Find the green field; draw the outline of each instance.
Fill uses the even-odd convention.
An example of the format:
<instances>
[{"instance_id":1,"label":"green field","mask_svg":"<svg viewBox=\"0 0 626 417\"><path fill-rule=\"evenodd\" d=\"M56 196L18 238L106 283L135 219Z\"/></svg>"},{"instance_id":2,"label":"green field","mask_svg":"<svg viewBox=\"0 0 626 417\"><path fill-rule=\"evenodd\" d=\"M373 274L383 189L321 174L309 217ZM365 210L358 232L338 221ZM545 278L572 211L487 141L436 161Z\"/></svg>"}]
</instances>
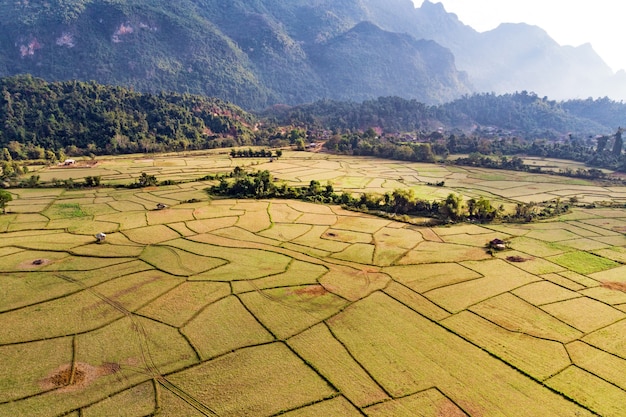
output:
<instances>
[{"instance_id":1,"label":"green field","mask_svg":"<svg viewBox=\"0 0 626 417\"><path fill-rule=\"evenodd\" d=\"M626 209L576 209L564 216L541 222L518 224L461 224L426 228L323 205L287 200L245 200L211 199L202 191L212 182L192 180L209 173L229 172L233 166L252 162L217 153L206 155L139 156L103 159L95 166L104 183L128 183L144 169L163 179L189 179L181 184L143 189L16 189L0 224L0 416L291 416L515 416L624 416L626 412ZM294 184L307 185L311 179L331 180L337 190L386 192L398 187L413 188L417 195L443 196L452 191L469 198L481 194L504 204L558 197L619 202L626 190L554 176L431 165L287 151L281 160L254 165ZM88 173L57 168L38 171L43 179ZM509 249L491 254L484 247L493 238L507 239ZM444 179L447 187L434 190L425 182ZM97 243L94 233L106 232L105 241ZM170 206L156 211L157 202Z\"/></svg>"}]
</instances>

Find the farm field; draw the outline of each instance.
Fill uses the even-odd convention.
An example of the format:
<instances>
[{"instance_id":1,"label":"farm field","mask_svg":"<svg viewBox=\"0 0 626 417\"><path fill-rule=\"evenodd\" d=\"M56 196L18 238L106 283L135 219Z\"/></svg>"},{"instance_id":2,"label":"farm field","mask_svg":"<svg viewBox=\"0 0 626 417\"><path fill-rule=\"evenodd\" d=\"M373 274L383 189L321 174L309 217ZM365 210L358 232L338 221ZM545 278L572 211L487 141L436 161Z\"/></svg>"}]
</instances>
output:
<instances>
[{"instance_id":1,"label":"farm field","mask_svg":"<svg viewBox=\"0 0 626 417\"><path fill-rule=\"evenodd\" d=\"M190 181L182 184L131 190L107 188L10 190L14 197L0 223L0 417L9 416L320 416L626 416L626 209L575 209L567 215L539 223L420 227L328 206L297 201L209 199L204 190L211 181ZM626 201L626 187L609 187L561 177L304 153L288 152L278 161L234 159L222 154L107 159L96 165L104 183L130 182L144 171L161 179L195 179L211 173L228 172L237 164L251 164L297 186L314 179L331 180L337 190L384 192L407 186L425 198L444 198L451 190L469 197L484 195L503 204L576 196L581 201ZM508 249L489 254L484 246L495 237L506 241ZM72 168L39 170L42 180L69 174ZM107 239L97 244L94 234L104 232ZM426 185L444 179L445 188ZM160 201L170 207L155 210Z\"/></svg>"}]
</instances>

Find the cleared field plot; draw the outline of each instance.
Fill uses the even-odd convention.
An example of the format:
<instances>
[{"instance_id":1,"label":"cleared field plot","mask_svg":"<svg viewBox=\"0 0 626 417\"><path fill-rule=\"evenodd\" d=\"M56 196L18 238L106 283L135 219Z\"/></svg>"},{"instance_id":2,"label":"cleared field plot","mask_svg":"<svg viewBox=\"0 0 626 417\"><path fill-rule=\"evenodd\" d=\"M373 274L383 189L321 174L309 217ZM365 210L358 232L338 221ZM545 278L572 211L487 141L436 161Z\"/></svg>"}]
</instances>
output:
<instances>
[{"instance_id":1,"label":"cleared field plot","mask_svg":"<svg viewBox=\"0 0 626 417\"><path fill-rule=\"evenodd\" d=\"M451 314L421 295L402 285L392 281L384 290L386 294L396 300L425 317L435 321L439 321L450 316Z\"/></svg>"},{"instance_id":2,"label":"cleared field plot","mask_svg":"<svg viewBox=\"0 0 626 417\"><path fill-rule=\"evenodd\" d=\"M317 225L312 227L308 232L292 240L292 242L303 246L308 246L320 250L331 252L340 252L350 247L350 244L343 242L335 241L323 238L328 229L326 226L321 226Z\"/></svg>"},{"instance_id":3,"label":"cleared field plot","mask_svg":"<svg viewBox=\"0 0 626 417\"><path fill-rule=\"evenodd\" d=\"M593 347L581 342L575 342L566 346L572 360L575 365L601 378L606 381L619 387L626 391L626 359L617 357L602 350Z\"/></svg>"},{"instance_id":4,"label":"cleared field plot","mask_svg":"<svg viewBox=\"0 0 626 417\"><path fill-rule=\"evenodd\" d=\"M152 381L141 384L120 393L112 396L94 405L82 409L81 415L85 417L107 417L111 416L111 410L116 410L118 417L137 417L149 415L156 409L156 402L155 387Z\"/></svg>"},{"instance_id":5,"label":"cleared field plot","mask_svg":"<svg viewBox=\"0 0 626 417\"><path fill-rule=\"evenodd\" d=\"M153 226L148 226L135 229L126 230L122 232L125 235L132 241L136 243L150 245L172 240L180 237L179 233L164 225L155 225Z\"/></svg>"},{"instance_id":6,"label":"cleared field plot","mask_svg":"<svg viewBox=\"0 0 626 417\"><path fill-rule=\"evenodd\" d=\"M277 338L282 339L289 337L319 323L338 312L347 304L345 300L327 291L320 285L263 290L242 294L239 297L246 306L264 326L268 328Z\"/></svg>"},{"instance_id":7,"label":"cleared field plot","mask_svg":"<svg viewBox=\"0 0 626 417\"><path fill-rule=\"evenodd\" d=\"M580 295L576 292L558 285L552 282L544 281L532 283L512 291L512 293L533 305L539 305L548 304L580 297Z\"/></svg>"},{"instance_id":8,"label":"cleared field plot","mask_svg":"<svg viewBox=\"0 0 626 417\"><path fill-rule=\"evenodd\" d=\"M181 327L192 318L207 305L226 297L230 294L230 288L228 284L224 283L198 282L185 282L139 310L138 314L146 316L158 321L177 327Z\"/></svg>"},{"instance_id":9,"label":"cleared field plot","mask_svg":"<svg viewBox=\"0 0 626 417\"><path fill-rule=\"evenodd\" d=\"M318 403L283 414L281 415L288 417L307 417L330 416L358 417L362 416L361 412L352 405L343 397L338 397L333 399L328 400Z\"/></svg>"},{"instance_id":10,"label":"cleared field plot","mask_svg":"<svg viewBox=\"0 0 626 417\"><path fill-rule=\"evenodd\" d=\"M519 331L509 331L469 312L462 312L442 321L443 325L454 332L529 375L539 380L545 380L569 365L570 361L564 346L560 343L531 336Z\"/></svg>"},{"instance_id":11,"label":"cleared field plot","mask_svg":"<svg viewBox=\"0 0 626 417\"><path fill-rule=\"evenodd\" d=\"M328 269L324 266L295 260L289 266L287 272L256 279L252 281L236 281L231 284L234 293L238 293L254 291L261 289L265 289L281 287L297 286L317 284L320 277L327 273Z\"/></svg>"},{"instance_id":12,"label":"cleared field plot","mask_svg":"<svg viewBox=\"0 0 626 417\"><path fill-rule=\"evenodd\" d=\"M293 240L305 234L311 230L313 226L302 224L296 224L274 223L270 229L264 230L258 234L262 236L279 241L284 242Z\"/></svg>"},{"instance_id":13,"label":"cleared field plot","mask_svg":"<svg viewBox=\"0 0 626 417\"><path fill-rule=\"evenodd\" d=\"M518 373L481 350L420 316L388 297L379 293L375 294L349 307L328 321L332 332L383 388L394 396L404 396L436 387L442 392L446 392L455 403L477 415L522 415L531 416L540 415L571 416L578 412L582 415L591 415L582 409ZM497 381L492 375L498 375Z\"/></svg>"},{"instance_id":14,"label":"cleared field plot","mask_svg":"<svg viewBox=\"0 0 626 417\"><path fill-rule=\"evenodd\" d=\"M335 391L281 343L267 345L239 350L233 353L169 376L168 379L216 414L223 417L249 415L273 415L282 411L292 410L324 399L333 395Z\"/></svg>"},{"instance_id":15,"label":"cleared field plot","mask_svg":"<svg viewBox=\"0 0 626 417\"><path fill-rule=\"evenodd\" d=\"M559 255L572 249L564 246L560 246L556 244L526 237L517 237L510 240L510 247L515 250L537 257L543 257Z\"/></svg>"},{"instance_id":16,"label":"cleared field plot","mask_svg":"<svg viewBox=\"0 0 626 417\"><path fill-rule=\"evenodd\" d=\"M195 218L193 213L195 209L189 208L167 208L162 210L153 210L146 213L148 225L167 224L177 222L182 222L196 219Z\"/></svg>"},{"instance_id":17,"label":"cleared field plot","mask_svg":"<svg viewBox=\"0 0 626 417\"><path fill-rule=\"evenodd\" d=\"M422 294L438 305L450 312L459 312L476 303L536 281L541 279L498 260L481 262L467 262L463 264L484 276L480 278L432 290Z\"/></svg>"},{"instance_id":18,"label":"cleared field plot","mask_svg":"<svg viewBox=\"0 0 626 417\"><path fill-rule=\"evenodd\" d=\"M431 389L410 396L386 402L369 407L365 411L366 415L370 417L430 417L435 416L458 417L466 417L467 415L455 404L436 389Z\"/></svg>"},{"instance_id":19,"label":"cleared field plot","mask_svg":"<svg viewBox=\"0 0 626 417\"><path fill-rule=\"evenodd\" d=\"M456 263L442 263L438 264L430 264L399 266L386 268L382 270L393 278L419 293L425 292L437 288L446 286L482 277L479 273Z\"/></svg>"},{"instance_id":20,"label":"cleared field plot","mask_svg":"<svg viewBox=\"0 0 626 417\"><path fill-rule=\"evenodd\" d=\"M218 267L226 264L225 260L198 255L168 246L157 246L151 245L145 247L139 258L143 260L158 269L171 274L179 276L186 276L195 275Z\"/></svg>"},{"instance_id":21,"label":"cleared field plot","mask_svg":"<svg viewBox=\"0 0 626 417\"><path fill-rule=\"evenodd\" d=\"M240 348L268 343L274 340L273 336L250 314L236 297L232 296L209 305L181 329L200 356L203 361Z\"/></svg>"},{"instance_id":22,"label":"cleared field plot","mask_svg":"<svg viewBox=\"0 0 626 417\"><path fill-rule=\"evenodd\" d=\"M396 263L400 265L404 265L430 263L436 263L457 262L469 260L477 260L490 259L491 255L487 254L484 248L470 247L463 245L425 241L421 243L414 249L408 252L403 258L399 259Z\"/></svg>"},{"instance_id":23,"label":"cleared field plot","mask_svg":"<svg viewBox=\"0 0 626 417\"><path fill-rule=\"evenodd\" d=\"M548 260L564 267L572 271L582 274L590 274L611 269L621 265L609 259L606 259L596 255L581 251L577 251L546 258Z\"/></svg>"},{"instance_id":24,"label":"cleared field plot","mask_svg":"<svg viewBox=\"0 0 626 417\"><path fill-rule=\"evenodd\" d=\"M607 326L625 318L626 314L601 302L587 298L577 298L575 299L562 301L557 303L545 305L541 307L545 311L573 327L585 333L588 333Z\"/></svg>"},{"instance_id":25,"label":"cleared field plot","mask_svg":"<svg viewBox=\"0 0 626 417\"><path fill-rule=\"evenodd\" d=\"M321 324L291 338L287 342L293 349L336 387L344 395L353 403L359 407L363 407L389 399L388 395L381 388L350 355L350 354L333 336L325 325Z\"/></svg>"},{"instance_id":26,"label":"cleared field plot","mask_svg":"<svg viewBox=\"0 0 626 417\"><path fill-rule=\"evenodd\" d=\"M608 283L604 283L599 287L590 288L580 291L580 294L593 299L598 300L610 305L615 305L626 304L626 286L621 283L610 282Z\"/></svg>"},{"instance_id":27,"label":"cleared field plot","mask_svg":"<svg viewBox=\"0 0 626 417\"><path fill-rule=\"evenodd\" d=\"M561 392L571 398L575 398L582 404L600 415L608 417L618 417L626 415L626 393L617 387L589 373L574 366L571 366L564 371L547 381L546 384L558 392Z\"/></svg>"},{"instance_id":28,"label":"cleared field plot","mask_svg":"<svg viewBox=\"0 0 626 417\"><path fill-rule=\"evenodd\" d=\"M327 273L319 279L320 284L327 290L348 300L353 301L363 298L375 291L385 288L389 281L389 276L385 274L379 273L366 267L360 270L352 268L335 266Z\"/></svg>"},{"instance_id":29,"label":"cleared field plot","mask_svg":"<svg viewBox=\"0 0 626 417\"><path fill-rule=\"evenodd\" d=\"M581 332L569 326L538 308L508 293L490 299L469 308L470 311L495 324L509 331L524 334L541 339L559 341L557 342L566 343L575 340L584 335Z\"/></svg>"},{"instance_id":30,"label":"cleared field plot","mask_svg":"<svg viewBox=\"0 0 626 417\"><path fill-rule=\"evenodd\" d=\"M11 401L37 394L41 392L41 387L39 381L43 380L48 374L50 370L72 361L72 337L35 342L6 346L0 346L0 358L2 358L2 365L0 369L0 403ZM2 409L0 404L0 415L2 415Z\"/></svg>"},{"instance_id":31,"label":"cleared field plot","mask_svg":"<svg viewBox=\"0 0 626 417\"><path fill-rule=\"evenodd\" d=\"M376 247L375 245L366 244L360 243L356 243L351 245L345 249L340 252L333 254L332 257L335 258L348 261L364 264L366 265L373 264L373 258Z\"/></svg>"},{"instance_id":32,"label":"cleared field plot","mask_svg":"<svg viewBox=\"0 0 626 417\"><path fill-rule=\"evenodd\" d=\"M613 354L621 358L626 360L626 321L622 320L594 332L584 337L583 341L605 351Z\"/></svg>"}]
</instances>

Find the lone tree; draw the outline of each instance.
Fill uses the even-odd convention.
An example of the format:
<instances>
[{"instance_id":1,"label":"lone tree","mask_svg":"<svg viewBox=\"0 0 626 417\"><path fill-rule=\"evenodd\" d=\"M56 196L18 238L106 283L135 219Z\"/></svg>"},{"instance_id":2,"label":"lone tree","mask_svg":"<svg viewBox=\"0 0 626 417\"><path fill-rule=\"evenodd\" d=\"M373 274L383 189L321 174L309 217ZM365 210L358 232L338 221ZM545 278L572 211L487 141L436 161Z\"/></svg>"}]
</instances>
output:
<instances>
[{"instance_id":1,"label":"lone tree","mask_svg":"<svg viewBox=\"0 0 626 417\"><path fill-rule=\"evenodd\" d=\"M2 213L5 214L6 212L6 204L9 202L13 200L12 195L8 192L4 190L0 190L0 209L2 209Z\"/></svg>"}]
</instances>

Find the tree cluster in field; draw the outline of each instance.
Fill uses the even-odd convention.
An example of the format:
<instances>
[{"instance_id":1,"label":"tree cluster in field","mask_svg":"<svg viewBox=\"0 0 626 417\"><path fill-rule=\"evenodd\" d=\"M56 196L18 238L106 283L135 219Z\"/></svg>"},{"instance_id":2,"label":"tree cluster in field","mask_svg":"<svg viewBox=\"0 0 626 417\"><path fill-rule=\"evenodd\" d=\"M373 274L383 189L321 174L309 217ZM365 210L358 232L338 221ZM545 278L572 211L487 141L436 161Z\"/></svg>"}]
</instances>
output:
<instances>
[{"instance_id":1,"label":"tree cluster in field","mask_svg":"<svg viewBox=\"0 0 626 417\"><path fill-rule=\"evenodd\" d=\"M278 149L274 154L272 150L266 149L254 150L251 148L246 149L231 149L230 154L231 158L272 158L274 157L279 158L283 155L282 150Z\"/></svg>"},{"instance_id":2,"label":"tree cluster in field","mask_svg":"<svg viewBox=\"0 0 626 417\"><path fill-rule=\"evenodd\" d=\"M496 220L515 222L529 222L537 219L553 217L568 212L570 205L562 203L559 199L546 203L518 203L515 213L504 213L504 206L494 207L486 197L473 198L466 201L460 195L451 193L443 201L430 201L417 198L412 189L398 189L383 194L377 193L363 193L358 196L345 192L337 194L330 182L325 185L316 180L311 180L308 186L295 187L275 179L268 170L249 172L238 166L229 175L217 177L219 183L206 189L209 194L237 198L274 198L293 199L330 204L339 204L347 208L371 213L405 221L411 216L428 217L444 222L459 222L468 221L486 223Z\"/></svg>"}]
</instances>

